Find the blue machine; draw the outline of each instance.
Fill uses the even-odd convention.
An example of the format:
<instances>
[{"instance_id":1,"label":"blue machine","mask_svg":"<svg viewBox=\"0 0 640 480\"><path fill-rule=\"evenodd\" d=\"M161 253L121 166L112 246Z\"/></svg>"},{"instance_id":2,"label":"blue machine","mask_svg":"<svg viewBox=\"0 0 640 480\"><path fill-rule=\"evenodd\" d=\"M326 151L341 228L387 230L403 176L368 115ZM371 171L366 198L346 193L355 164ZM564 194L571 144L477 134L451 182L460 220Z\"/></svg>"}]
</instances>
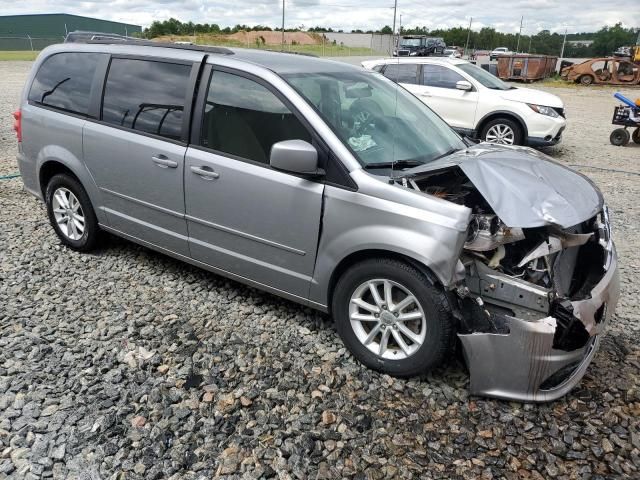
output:
<instances>
[{"instance_id":1,"label":"blue machine","mask_svg":"<svg viewBox=\"0 0 640 480\"><path fill-rule=\"evenodd\" d=\"M635 102L617 92L613 96L624 104L615 107L612 122L613 125L619 125L623 127L615 129L610 136L610 142L616 146L626 146L632 138L635 143L640 144L640 106ZM628 127L634 128L633 133L629 133Z\"/></svg>"}]
</instances>

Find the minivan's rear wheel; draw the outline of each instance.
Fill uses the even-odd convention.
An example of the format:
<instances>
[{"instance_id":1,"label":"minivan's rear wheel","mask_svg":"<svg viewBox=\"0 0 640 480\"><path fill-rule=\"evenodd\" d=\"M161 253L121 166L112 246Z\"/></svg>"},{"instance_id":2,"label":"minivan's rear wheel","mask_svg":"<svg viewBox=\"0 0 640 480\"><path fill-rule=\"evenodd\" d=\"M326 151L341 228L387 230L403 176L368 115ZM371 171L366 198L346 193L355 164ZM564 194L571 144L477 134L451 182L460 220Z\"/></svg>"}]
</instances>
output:
<instances>
[{"instance_id":1,"label":"minivan's rear wheel","mask_svg":"<svg viewBox=\"0 0 640 480\"><path fill-rule=\"evenodd\" d=\"M522 128L514 121L508 118L498 118L490 121L484 126L481 132L481 137L484 142L506 145L522 145L523 141L523 135Z\"/></svg>"},{"instance_id":2,"label":"minivan's rear wheel","mask_svg":"<svg viewBox=\"0 0 640 480\"><path fill-rule=\"evenodd\" d=\"M424 373L441 363L446 353L452 348L454 331L453 322L444 293L431 284L423 274L413 267L400 261L388 259L371 259L355 265L344 273L336 285L332 308L338 331L345 344L356 358L370 368L395 376L406 377Z\"/></svg>"},{"instance_id":3,"label":"minivan's rear wheel","mask_svg":"<svg viewBox=\"0 0 640 480\"><path fill-rule=\"evenodd\" d=\"M46 188L45 197L49 219L57 235L64 244L76 250L83 251L91 250L98 240L99 230L97 219L87 194L81 184L72 176L65 174L59 174L52 177Z\"/></svg>"}]
</instances>

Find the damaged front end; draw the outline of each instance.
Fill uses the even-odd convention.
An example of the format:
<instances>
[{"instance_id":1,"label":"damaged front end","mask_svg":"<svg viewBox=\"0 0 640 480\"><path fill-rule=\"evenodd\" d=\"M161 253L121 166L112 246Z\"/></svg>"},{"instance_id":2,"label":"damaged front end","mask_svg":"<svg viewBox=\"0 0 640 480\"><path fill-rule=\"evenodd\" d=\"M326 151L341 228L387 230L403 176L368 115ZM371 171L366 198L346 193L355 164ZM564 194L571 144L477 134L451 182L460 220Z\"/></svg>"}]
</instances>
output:
<instances>
[{"instance_id":1,"label":"damaged front end","mask_svg":"<svg viewBox=\"0 0 640 480\"><path fill-rule=\"evenodd\" d=\"M406 175L399 180L406 186L472 208L472 217L460 260L465 270L465 278L456 289L454 312L460 323L459 335L470 374L470 389L472 394L522 401L549 401L565 395L579 382L598 347L600 336L613 313L619 294L616 253L612 242L608 212L596 187L579 174L544 160L532 163L528 153L529 166L518 165L519 174L503 171L494 178L495 183L492 187L486 173L499 165L494 154L488 164L469 164L461 157L454 164L434 170L425 169ZM545 206L531 200L531 195L549 187L544 162L563 170L564 180L571 179L564 187L584 190L563 195L558 188L558 178L554 178L553 195L544 196ZM515 185L522 194L508 201L503 191ZM582 197L584 203L580 206L572 205L570 195ZM487 191L490 187L503 192Z\"/></svg>"}]
</instances>

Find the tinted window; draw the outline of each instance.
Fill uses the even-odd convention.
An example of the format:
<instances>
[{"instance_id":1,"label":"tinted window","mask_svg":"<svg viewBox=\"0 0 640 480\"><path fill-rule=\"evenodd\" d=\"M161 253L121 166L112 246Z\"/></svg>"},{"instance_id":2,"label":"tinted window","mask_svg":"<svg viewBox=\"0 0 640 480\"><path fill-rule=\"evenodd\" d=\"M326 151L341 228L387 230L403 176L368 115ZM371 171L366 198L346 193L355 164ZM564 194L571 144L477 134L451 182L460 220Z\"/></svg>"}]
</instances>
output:
<instances>
[{"instance_id":1,"label":"tinted window","mask_svg":"<svg viewBox=\"0 0 640 480\"><path fill-rule=\"evenodd\" d=\"M450 69L442 66L425 64L423 67L423 84L427 86L455 89L458 81L465 80L462 76Z\"/></svg>"},{"instance_id":2,"label":"tinted window","mask_svg":"<svg viewBox=\"0 0 640 480\"><path fill-rule=\"evenodd\" d=\"M388 64L384 71L384 76L398 83L417 84L417 73L418 65L414 64Z\"/></svg>"},{"instance_id":3,"label":"tinted window","mask_svg":"<svg viewBox=\"0 0 640 480\"><path fill-rule=\"evenodd\" d=\"M46 59L40 67L32 84L28 97L30 101L72 112L87 115L89 106L91 87L98 62L106 55L93 53L69 53L56 54Z\"/></svg>"},{"instance_id":4,"label":"tinted window","mask_svg":"<svg viewBox=\"0 0 640 480\"><path fill-rule=\"evenodd\" d=\"M113 124L173 139L180 139L181 135L185 97L189 81L191 66L153 61L114 58L111 62L106 83L102 113L103 121Z\"/></svg>"},{"instance_id":5,"label":"tinted window","mask_svg":"<svg viewBox=\"0 0 640 480\"><path fill-rule=\"evenodd\" d=\"M271 146L275 143L286 140L299 139L311 142L311 137L306 129L288 108L273 93L258 83L246 78L224 72L215 71L212 75L207 97L202 127L201 144L209 148L259 162L268 163Z\"/></svg>"}]
</instances>

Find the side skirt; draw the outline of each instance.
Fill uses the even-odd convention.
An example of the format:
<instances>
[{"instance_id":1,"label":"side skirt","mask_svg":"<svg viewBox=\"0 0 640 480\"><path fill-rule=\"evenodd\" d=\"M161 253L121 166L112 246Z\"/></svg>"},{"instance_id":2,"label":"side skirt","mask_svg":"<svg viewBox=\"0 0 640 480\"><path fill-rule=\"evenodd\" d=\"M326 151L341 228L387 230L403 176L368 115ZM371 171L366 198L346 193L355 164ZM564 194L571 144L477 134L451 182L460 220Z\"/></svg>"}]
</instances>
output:
<instances>
[{"instance_id":1,"label":"side skirt","mask_svg":"<svg viewBox=\"0 0 640 480\"><path fill-rule=\"evenodd\" d=\"M278 296L323 312L328 314L328 306L289 293L222 269L220 269L205 263L172 251L120 231L103 224L99 224L100 228L110 233L174 258L216 274L256 288Z\"/></svg>"}]
</instances>

